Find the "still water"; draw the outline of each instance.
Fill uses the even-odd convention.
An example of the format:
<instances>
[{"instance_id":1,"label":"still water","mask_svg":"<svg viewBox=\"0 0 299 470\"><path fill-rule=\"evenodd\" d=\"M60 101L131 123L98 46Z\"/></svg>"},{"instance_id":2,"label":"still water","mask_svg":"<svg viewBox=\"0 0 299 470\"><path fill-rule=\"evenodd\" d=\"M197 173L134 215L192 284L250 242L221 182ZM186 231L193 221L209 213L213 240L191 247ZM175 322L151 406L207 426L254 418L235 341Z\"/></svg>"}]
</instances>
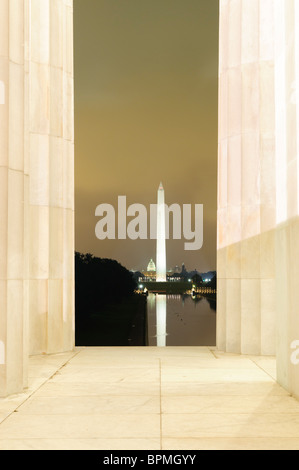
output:
<instances>
[{"instance_id":1,"label":"still water","mask_svg":"<svg viewBox=\"0 0 299 470\"><path fill-rule=\"evenodd\" d=\"M164 295L148 294L147 313L148 346L157 346L161 347L168 346L214 346L216 343L216 301L210 300L203 297L198 297L194 299L189 295Z\"/></svg>"}]
</instances>

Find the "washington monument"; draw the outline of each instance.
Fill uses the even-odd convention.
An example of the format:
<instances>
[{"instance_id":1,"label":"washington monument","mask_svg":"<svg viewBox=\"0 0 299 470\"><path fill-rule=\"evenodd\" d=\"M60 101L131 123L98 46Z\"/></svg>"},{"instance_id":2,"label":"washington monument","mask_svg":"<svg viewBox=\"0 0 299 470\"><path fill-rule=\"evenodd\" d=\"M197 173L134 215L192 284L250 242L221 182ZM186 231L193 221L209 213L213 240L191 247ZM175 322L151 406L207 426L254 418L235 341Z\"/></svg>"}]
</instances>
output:
<instances>
[{"instance_id":1,"label":"washington monument","mask_svg":"<svg viewBox=\"0 0 299 470\"><path fill-rule=\"evenodd\" d=\"M164 188L161 182L158 190L157 213L157 227L156 262L156 282L166 282L166 239L165 216L165 205Z\"/></svg>"}]
</instances>

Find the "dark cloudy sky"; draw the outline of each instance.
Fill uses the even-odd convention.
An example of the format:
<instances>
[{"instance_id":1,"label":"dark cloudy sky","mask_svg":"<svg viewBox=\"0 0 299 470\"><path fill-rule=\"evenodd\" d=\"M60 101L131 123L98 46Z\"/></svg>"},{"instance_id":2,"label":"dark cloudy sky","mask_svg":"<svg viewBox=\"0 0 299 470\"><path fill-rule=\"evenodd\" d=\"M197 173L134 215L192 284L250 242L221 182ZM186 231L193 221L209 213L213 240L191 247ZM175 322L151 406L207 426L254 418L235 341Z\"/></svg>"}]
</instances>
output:
<instances>
[{"instance_id":1,"label":"dark cloudy sky","mask_svg":"<svg viewBox=\"0 0 299 470\"><path fill-rule=\"evenodd\" d=\"M204 204L204 245L200 251L184 251L184 240L167 242L167 266L170 268L185 261L187 269L212 270L216 267L217 142L218 54L218 0L74 0L75 56L75 119L76 251L92 253L97 256L116 259L129 269L145 269L150 258L155 259L155 240L111 240L99 241L95 236L96 206L102 203L112 204L117 211L117 197L125 194L129 204L140 203L147 207L156 200L159 183L163 182L167 204Z\"/></svg>"}]
</instances>

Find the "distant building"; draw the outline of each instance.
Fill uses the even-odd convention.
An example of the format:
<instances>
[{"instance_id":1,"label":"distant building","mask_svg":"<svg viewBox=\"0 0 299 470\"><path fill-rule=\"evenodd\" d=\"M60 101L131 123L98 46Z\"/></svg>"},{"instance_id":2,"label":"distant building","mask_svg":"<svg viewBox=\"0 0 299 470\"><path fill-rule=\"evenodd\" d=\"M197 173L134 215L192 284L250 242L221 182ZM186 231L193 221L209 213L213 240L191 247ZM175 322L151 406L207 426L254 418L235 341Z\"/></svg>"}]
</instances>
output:
<instances>
[{"instance_id":1,"label":"distant building","mask_svg":"<svg viewBox=\"0 0 299 470\"><path fill-rule=\"evenodd\" d=\"M147 268L147 272L156 272L156 267L154 261L151 259L149 263Z\"/></svg>"},{"instance_id":2,"label":"distant building","mask_svg":"<svg viewBox=\"0 0 299 470\"><path fill-rule=\"evenodd\" d=\"M168 274L167 276L167 280L171 282L179 282L184 280L184 279L181 275L180 273L175 272L171 274Z\"/></svg>"},{"instance_id":3,"label":"distant building","mask_svg":"<svg viewBox=\"0 0 299 470\"><path fill-rule=\"evenodd\" d=\"M142 271L142 277L138 280L141 281L156 281L156 266L153 260L152 258L148 264L147 269L146 271Z\"/></svg>"},{"instance_id":4,"label":"distant building","mask_svg":"<svg viewBox=\"0 0 299 470\"><path fill-rule=\"evenodd\" d=\"M166 278L168 282L180 282L187 281L192 278L195 274L199 274L196 268L194 271L188 272L186 268L184 263L182 263L182 269L177 264L174 268L170 269L166 272ZM151 281L156 282L156 267L155 263L152 258L147 265L147 269L142 271L139 275L139 282L147 282Z\"/></svg>"}]
</instances>

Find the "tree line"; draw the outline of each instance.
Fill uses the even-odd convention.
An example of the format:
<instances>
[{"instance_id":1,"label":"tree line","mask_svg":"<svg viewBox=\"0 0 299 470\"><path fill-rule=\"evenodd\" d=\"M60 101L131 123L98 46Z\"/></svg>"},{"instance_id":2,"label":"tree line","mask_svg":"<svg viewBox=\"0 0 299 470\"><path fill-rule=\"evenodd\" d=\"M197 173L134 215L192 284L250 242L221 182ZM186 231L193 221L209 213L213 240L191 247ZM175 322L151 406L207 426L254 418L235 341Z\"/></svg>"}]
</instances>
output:
<instances>
[{"instance_id":1,"label":"tree line","mask_svg":"<svg viewBox=\"0 0 299 470\"><path fill-rule=\"evenodd\" d=\"M131 272L114 260L96 257L91 254L83 254L77 251L75 254L75 297L76 321L78 321L100 311L106 305L112 302L116 303L134 294L136 287L136 283Z\"/></svg>"}]
</instances>

